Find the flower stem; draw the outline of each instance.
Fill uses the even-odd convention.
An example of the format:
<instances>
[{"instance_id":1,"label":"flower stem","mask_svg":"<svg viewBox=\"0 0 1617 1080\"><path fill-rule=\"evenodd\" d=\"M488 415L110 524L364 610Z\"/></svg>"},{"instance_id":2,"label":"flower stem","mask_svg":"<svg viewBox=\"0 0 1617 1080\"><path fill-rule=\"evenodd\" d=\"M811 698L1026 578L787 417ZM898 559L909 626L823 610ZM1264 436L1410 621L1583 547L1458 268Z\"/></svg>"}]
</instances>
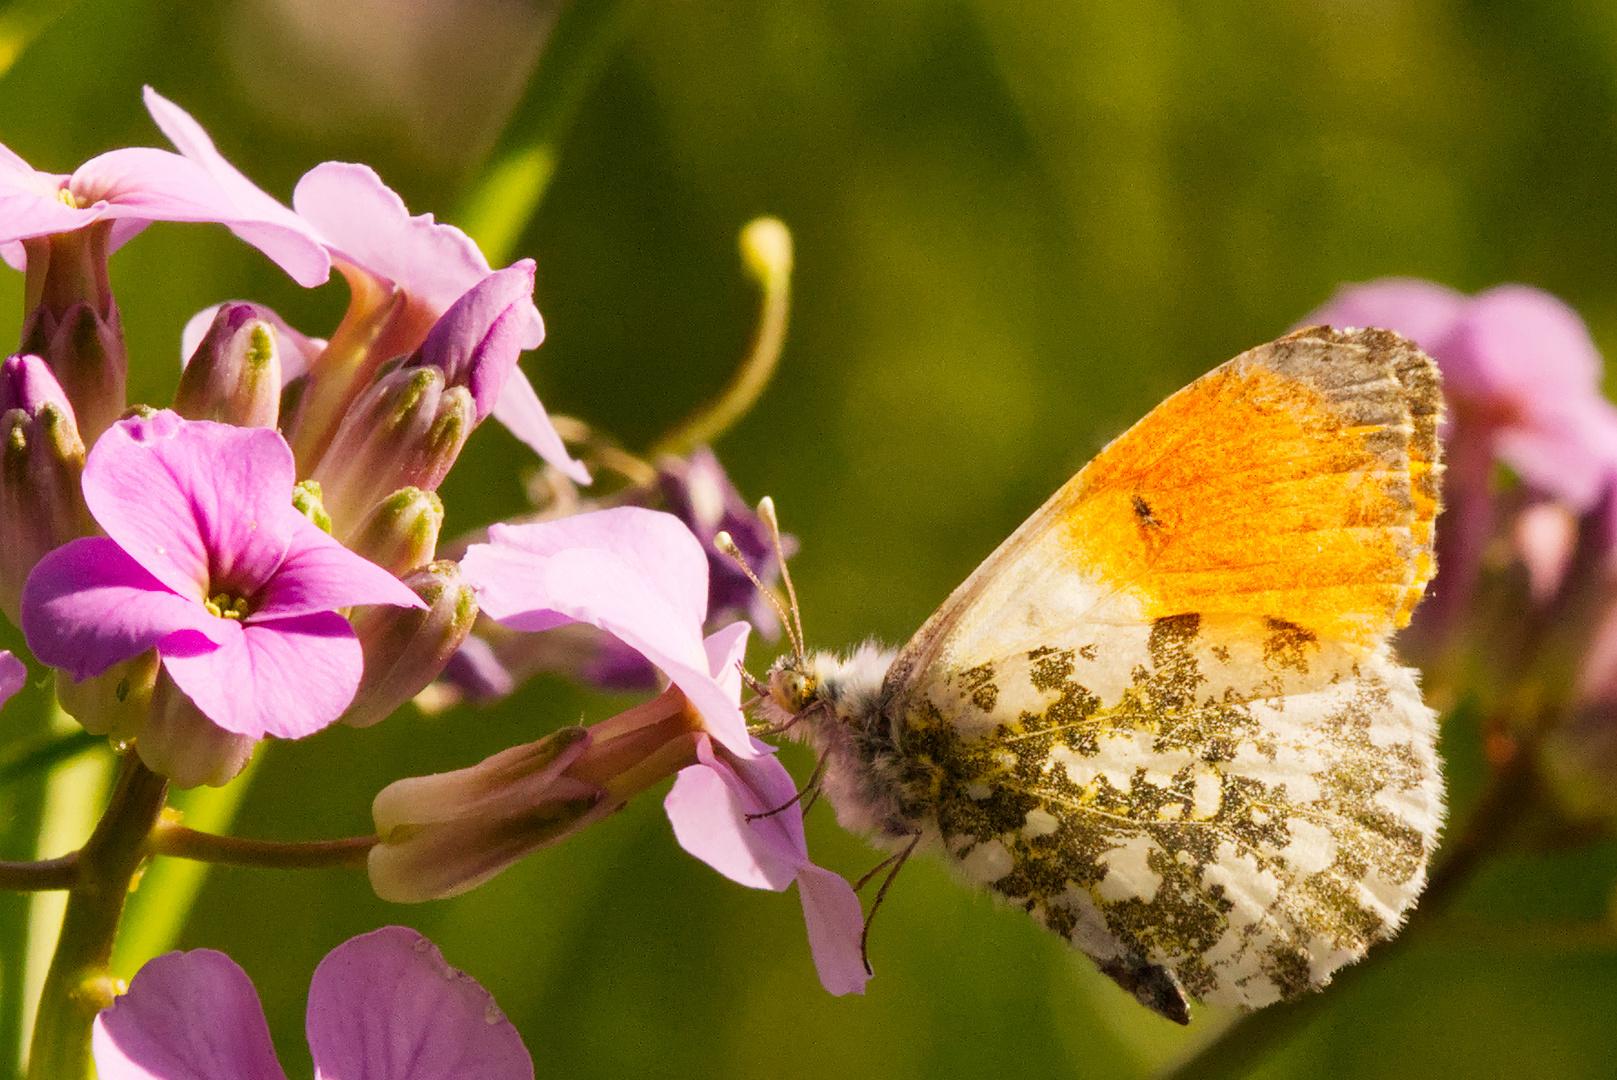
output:
<instances>
[{"instance_id":1,"label":"flower stem","mask_svg":"<svg viewBox=\"0 0 1617 1080\"><path fill-rule=\"evenodd\" d=\"M89 1075L90 1028L97 1010L110 1003L114 990L108 965L121 914L133 880L145 855L146 841L161 812L167 793L167 780L147 769L133 752L125 755L108 808L78 856L78 877L71 890L57 948L44 984L30 1051L28 1080L74 1080Z\"/></svg>"},{"instance_id":2,"label":"flower stem","mask_svg":"<svg viewBox=\"0 0 1617 1080\"><path fill-rule=\"evenodd\" d=\"M28 862L10 862L0 861L0 889L22 892L71 889L78 879L78 857L75 853L57 859Z\"/></svg>"},{"instance_id":3,"label":"flower stem","mask_svg":"<svg viewBox=\"0 0 1617 1080\"><path fill-rule=\"evenodd\" d=\"M377 836L354 837L328 841L282 842L243 839L196 831L180 825L162 822L152 832L147 845L152 853L212 863L279 869L309 869L355 867L363 865L370 850L377 842Z\"/></svg>"}]
</instances>

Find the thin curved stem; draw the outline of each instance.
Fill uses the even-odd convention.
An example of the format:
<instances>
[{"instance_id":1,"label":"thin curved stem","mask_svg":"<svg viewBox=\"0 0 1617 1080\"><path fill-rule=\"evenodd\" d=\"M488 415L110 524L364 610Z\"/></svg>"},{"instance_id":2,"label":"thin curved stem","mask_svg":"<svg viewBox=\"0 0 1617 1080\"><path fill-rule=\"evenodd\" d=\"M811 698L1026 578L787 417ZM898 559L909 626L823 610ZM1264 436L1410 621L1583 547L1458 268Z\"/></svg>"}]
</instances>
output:
<instances>
[{"instance_id":1,"label":"thin curved stem","mask_svg":"<svg viewBox=\"0 0 1617 1080\"><path fill-rule=\"evenodd\" d=\"M326 841L286 842L255 840L215 835L164 822L155 827L148 841L150 853L219 864L278 869L314 869L355 867L363 865L370 850L379 841L375 835Z\"/></svg>"}]
</instances>

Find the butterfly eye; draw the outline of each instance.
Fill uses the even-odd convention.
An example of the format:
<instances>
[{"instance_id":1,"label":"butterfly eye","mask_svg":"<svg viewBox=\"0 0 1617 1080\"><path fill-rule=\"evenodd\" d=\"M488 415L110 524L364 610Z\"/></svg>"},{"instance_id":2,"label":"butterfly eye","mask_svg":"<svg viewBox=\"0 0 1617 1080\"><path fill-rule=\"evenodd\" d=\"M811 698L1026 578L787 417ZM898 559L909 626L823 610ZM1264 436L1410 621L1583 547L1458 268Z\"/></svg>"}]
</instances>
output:
<instances>
[{"instance_id":1,"label":"butterfly eye","mask_svg":"<svg viewBox=\"0 0 1617 1080\"><path fill-rule=\"evenodd\" d=\"M771 696L780 707L794 715L800 712L806 707L817 688L817 681L799 670L789 667L777 670L771 675L770 684Z\"/></svg>"}]
</instances>

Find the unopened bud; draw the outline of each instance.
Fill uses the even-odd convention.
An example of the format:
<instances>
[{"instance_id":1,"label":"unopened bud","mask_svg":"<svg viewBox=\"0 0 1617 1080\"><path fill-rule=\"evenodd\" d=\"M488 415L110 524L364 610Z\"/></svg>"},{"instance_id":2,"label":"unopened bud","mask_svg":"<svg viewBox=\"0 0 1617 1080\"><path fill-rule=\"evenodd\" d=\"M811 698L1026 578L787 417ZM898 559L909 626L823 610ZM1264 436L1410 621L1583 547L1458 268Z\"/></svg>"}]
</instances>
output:
<instances>
[{"instance_id":1,"label":"unopened bud","mask_svg":"<svg viewBox=\"0 0 1617 1080\"><path fill-rule=\"evenodd\" d=\"M475 423L475 410L470 392L462 387L446 387L443 372L431 367L397 368L381 376L346 414L334 440L311 475L322 487L325 502L339 540L351 536L377 502L406 486L432 491L443 481Z\"/></svg>"},{"instance_id":2,"label":"unopened bud","mask_svg":"<svg viewBox=\"0 0 1617 1080\"><path fill-rule=\"evenodd\" d=\"M156 650L149 650L139 655L113 665L100 674L75 682L66 672L58 671L55 680L56 695L61 708L92 734L105 735L117 741L131 741L140 734L148 717L153 690L159 667L159 660Z\"/></svg>"},{"instance_id":3,"label":"unopened bud","mask_svg":"<svg viewBox=\"0 0 1617 1080\"><path fill-rule=\"evenodd\" d=\"M432 561L444 517L443 503L436 493L410 487L396 492L377 505L355 531L347 547L400 577Z\"/></svg>"},{"instance_id":4,"label":"unopened bud","mask_svg":"<svg viewBox=\"0 0 1617 1080\"><path fill-rule=\"evenodd\" d=\"M78 427L88 447L119 418L126 405L127 354L116 307L112 306L109 317L98 314L90 302L80 301L58 312L41 305L33 310L23 332L23 351L43 356L72 405Z\"/></svg>"},{"instance_id":5,"label":"unopened bud","mask_svg":"<svg viewBox=\"0 0 1617 1080\"><path fill-rule=\"evenodd\" d=\"M323 504L321 484L312 480L303 480L294 484L292 501L295 509L329 536L332 530L332 521Z\"/></svg>"},{"instance_id":6,"label":"unopened bud","mask_svg":"<svg viewBox=\"0 0 1617 1080\"><path fill-rule=\"evenodd\" d=\"M135 739L135 748L142 762L154 772L166 776L179 788L190 788L202 785L220 787L238 775L250 760L257 740L249 736L226 731L208 718L173 682L166 671L159 671L152 691L148 716Z\"/></svg>"},{"instance_id":7,"label":"unopened bud","mask_svg":"<svg viewBox=\"0 0 1617 1080\"><path fill-rule=\"evenodd\" d=\"M217 421L243 427L276 427L281 393L281 365L275 329L248 304L223 304L182 374L174 399L174 410L188 419Z\"/></svg>"},{"instance_id":8,"label":"unopened bud","mask_svg":"<svg viewBox=\"0 0 1617 1080\"><path fill-rule=\"evenodd\" d=\"M22 587L35 564L47 553L67 541L95 531L79 488L86 452L75 423L73 409L42 359L30 355L9 357L0 368L0 608L14 624L18 623Z\"/></svg>"},{"instance_id":9,"label":"unopened bud","mask_svg":"<svg viewBox=\"0 0 1617 1080\"><path fill-rule=\"evenodd\" d=\"M530 323L535 265L531 259L526 259L488 275L459 298L436 322L406 366L431 366L442 370L449 385L467 387L474 399L476 421L487 418L517 363Z\"/></svg>"},{"instance_id":10,"label":"unopened bud","mask_svg":"<svg viewBox=\"0 0 1617 1080\"><path fill-rule=\"evenodd\" d=\"M505 750L468 769L397 781L380 792L372 804L379 842L370 852L367 871L378 896L394 902L417 902L457 895L485 882L528 853L553 844L616 809L604 789L562 775L592 744L589 730L577 726L562 729L539 741Z\"/></svg>"},{"instance_id":11,"label":"unopened bud","mask_svg":"<svg viewBox=\"0 0 1617 1080\"><path fill-rule=\"evenodd\" d=\"M374 725L425 688L443 669L473 627L478 609L472 588L461 580L458 564L447 560L434 563L402 580L429 605L426 609L379 605L356 608L352 621L363 650L364 666L360 687L341 721L358 728Z\"/></svg>"}]
</instances>

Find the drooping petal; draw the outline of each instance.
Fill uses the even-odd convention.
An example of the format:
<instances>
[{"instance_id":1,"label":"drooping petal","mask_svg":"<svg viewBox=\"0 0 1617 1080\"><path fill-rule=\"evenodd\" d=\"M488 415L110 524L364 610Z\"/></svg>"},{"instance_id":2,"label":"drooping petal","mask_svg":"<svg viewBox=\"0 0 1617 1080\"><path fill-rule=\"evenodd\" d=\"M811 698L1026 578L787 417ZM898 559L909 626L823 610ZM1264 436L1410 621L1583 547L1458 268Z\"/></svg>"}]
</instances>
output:
<instances>
[{"instance_id":1,"label":"drooping petal","mask_svg":"<svg viewBox=\"0 0 1617 1080\"><path fill-rule=\"evenodd\" d=\"M181 597L163 585L113 541L102 536L76 539L47 554L32 571L22 593L22 626L31 650L40 661L68 672L75 679L84 679L153 647L180 632L189 632L215 645L239 634L239 628L228 620L212 617L194 597Z\"/></svg>"},{"instance_id":2,"label":"drooping petal","mask_svg":"<svg viewBox=\"0 0 1617 1080\"><path fill-rule=\"evenodd\" d=\"M243 626L240 636L210 651L170 649L167 641L162 648L165 671L206 716L226 731L258 738L268 735L300 739L334 722L352 701L360 680L363 662L361 647L347 619L329 611Z\"/></svg>"},{"instance_id":3,"label":"drooping petal","mask_svg":"<svg viewBox=\"0 0 1617 1080\"><path fill-rule=\"evenodd\" d=\"M25 684L27 677L26 665L8 650L0 650L0 704L2 704L18 691Z\"/></svg>"},{"instance_id":4,"label":"drooping petal","mask_svg":"<svg viewBox=\"0 0 1617 1080\"><path fill-rule=\"evenodd\" d=\"M498 622L517 630L545 630L576 620L604 629L647 657L684 691L716 737L739 758L761 754L748 735L736 700L712 676L701 633L707 598L707 562L699 544L685 526L670 514L624 506L552 521L513 526L492 525L489 544L471 546L462 562L463 574L478 591L483 611Z\"/></svg>"},{"instance_id":5,"label":"drooping petal","mask_svg":"<svg viewBox=\"0 0 1617 1080\"><path fill-rule=\"evenodd\" d=\"M151 960L136 973L127 992L98 1014L93 1026L92 1049L100 1080L286 1080L276 1058L257 993L244 971L223 953L201 948L188 952L171 952Z\"/></svg>"},{"instance_id":6,"label":"drooping petal","mask_svg":"<svg viewBox=\"0 0 1617 1080\"><path fill-rule=\"evenodd\" d=\"M589 484L592 478L584 465L569 456L562 440L526 374L519 367L512 370L493 407L492 416L544 460L579 484Z\"/></svg>"},{"instance_id":7,"label":"drooping petal","mask_svg":"<svg viewBox=\"0 0 1617 1080\"><path fill-rule=\"evenodd\" d=\"M299 515L280 565L256 600L255 608L247 620L249 624L365 604L382 604L420 608L428 606L411 589L385 569L350 550Z\"/></svg>"},{"instance_id":8,"label":"drooping petal","mask_svg":"<svg viewBox=\"0 0 1617 1080\"><path fill-rule=\"evenodd\" d=\"M331 262L316 232L296 213L260 189L221 155L204 129L187 112L146 85L143 89L144 101L155 122L185 158L203 170L217 186L233 212L230 220L222 219L239 237L261 250L303 287L313 287L329 279Z\"/></svg>"},{"instance_id":9,"label":"drooping petal","mask_svg":"<svg viewBox=\"0 0 1617 1080\"><path fill-rule=\"evenodd\" d=\"M306 1030L319 1080L533 1080L533 1064L516 1030L502 1014L492 996L470 976L448 965L435 945L414 931L393 925L356 937L333 949L315 970L309 994Z\"/></svg>"},{"instance_id":10,"label":"drooping petal","mask_svg":"<svg viewBox=\"0 0 1617 1080\"><path fill-rule=\"evenodd\" d=\"M797 882L813 958L823 987L832 994L863 993L871 974L866 968L860 944L863 933L864 917L858 898L847 881L838 874L811 864L799 868Z\"/></svg>"},{"instance_id":11,"label":"drooping petal","mask_svg":"<svg viewBox=\"0 0 1617 1080\"><path fill-rule=\"evenodd\" d=\"M205 421L183 422L173 413L161 412L152 418L126 418L107 431L88 455L83 484L86 503L98 523L132 557L175 592L203 600L211 589L229 588L239 595L251 595L275 572L298 525L307 521L290 506L294 471L291 452L278 432L260 428L239 428Z\"/></svg>"},{"instance_id":12,"label":"drooping petal","mask_svg":"<svg viewBox=\"0 0 1617 1080\"><path fill-rule=\"evenodd\" d=\"M294 192L293 204L299 215L318 230L338 257L378 277L393 282L415 303L432 312L428 325L492 270L477 244L456 226L435 222L431 213L411 217L403 201L368 166L328 161L312 169L301 178ZM530 300L524 319L523 349L536 348L544 338L543 322Z\"/></svg>"}]
</instances>

